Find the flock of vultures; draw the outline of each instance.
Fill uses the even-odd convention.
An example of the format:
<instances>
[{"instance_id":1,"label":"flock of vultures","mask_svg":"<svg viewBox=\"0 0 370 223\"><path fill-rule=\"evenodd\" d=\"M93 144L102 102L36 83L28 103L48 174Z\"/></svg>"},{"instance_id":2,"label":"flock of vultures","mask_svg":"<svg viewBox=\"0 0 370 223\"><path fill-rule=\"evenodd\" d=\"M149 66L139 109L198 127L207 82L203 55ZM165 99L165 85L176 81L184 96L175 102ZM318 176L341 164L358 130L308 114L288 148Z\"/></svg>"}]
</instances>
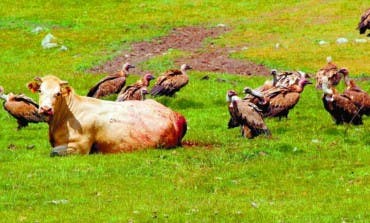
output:
<instances>
[{"instance_id":1,"label":"flock of vultures","mask_svg":"<svg viewBox=\"0 0 370 223\"><path fill-rule=\"evenodd\" d=\"M300 96L307 84L311 84L310 76L300 71L289 71L279 72L273 69L271 72L272 80L268 80L261 86L255 89L244 87L244 96L238 96L235 90L227 90L227 100L230 117L228 128L240 127L242 136L252 138L261 134L269 136L271 134L263 119L269 117L276 117L280 119L288 116L289 111L299 102ZM362 125L362 115L370 116L370 97L368 93L357 86L354 80L350 79L348 69L339 67L329 60L326 65L316 73L316 88L323 91L322 101L324 107L331 116L336 124L346 123L356 125ZM150 93L152 97L161 96L172 97L177 92L187 85L189 81L187 70L192 69L189 65L183 64L180 69L172 69L165 72L155 80L153 86L149 91L150 82L156 78L150 73L145 74L136 83L126 86L126 81L130 68L135 67L129 63L125 63L120 71L109 75L102 79L89 90L87 97L99 98L113 94L117 94L117 103L122 103L129 100L145 100L145 96ZM18 129L25 127L31 122L48 122L48 118L40 110L39 105L30 98L22 94L18 95L11 93L5 94L4 88L0 86L0 96L4 101L3 108L18 121ZM364 34L370 27L370 8L362 16L358 27L360 34ZM342 79L346 87L343 92L337 92L336 87ZM28 87L32 89L33 85Z\"/></svg>"}]
</instances>

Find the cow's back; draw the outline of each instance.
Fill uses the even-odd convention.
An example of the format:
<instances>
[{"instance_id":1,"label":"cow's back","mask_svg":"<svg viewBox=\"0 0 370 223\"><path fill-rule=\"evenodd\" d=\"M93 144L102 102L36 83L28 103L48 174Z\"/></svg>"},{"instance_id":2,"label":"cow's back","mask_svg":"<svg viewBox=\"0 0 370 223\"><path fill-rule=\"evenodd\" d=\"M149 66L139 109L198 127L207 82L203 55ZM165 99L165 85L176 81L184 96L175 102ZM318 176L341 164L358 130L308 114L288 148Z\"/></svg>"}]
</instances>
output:
<instances>
[{"instance_id":1,"label":"cow's back","mask_svg":"<svg viewBox=\"0 0 370 223\"><path fill-rule=\"evenodd\" d=\"M181 141L186 132L187 126L185 118L180 114L161 104L153 100L146 100L144 101L108 102L101 106L99 110L90 121L94 122L92 130L94 133L94 137L93 147L99 152L106 153L110 153L130 151L146 148L158 148L156 147L169 148L181 145Z\"/></svg>"}]
</instances>

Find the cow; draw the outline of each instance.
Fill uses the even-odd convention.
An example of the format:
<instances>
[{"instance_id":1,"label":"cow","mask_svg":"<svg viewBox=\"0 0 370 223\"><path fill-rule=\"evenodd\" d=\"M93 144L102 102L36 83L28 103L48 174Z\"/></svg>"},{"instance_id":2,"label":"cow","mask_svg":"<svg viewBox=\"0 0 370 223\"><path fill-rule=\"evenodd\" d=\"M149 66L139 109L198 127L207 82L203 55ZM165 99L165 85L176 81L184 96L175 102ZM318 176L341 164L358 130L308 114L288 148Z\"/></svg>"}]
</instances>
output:
<instances>
[{"instance_id":1,"label":"cow","mask_svg":"<svg viewBox=\"0 0 370 223\"><path fill-rule=\"evenodd\" d=\"M89 154L94 152L105 153L109 153L128 152L146 148L169 148L181 146L181 141L185 134L187 129L187 123L185 117L165 106L153 100L135 101L115 102L77 95L67 81L63 81L55 76L49 75L42 78L37 78L28 84L29 89L33 92L39 92L39 112L48 116L49 134L49 140L52 147L51 156L77 154Z\"/></svg>"}]
</instances>

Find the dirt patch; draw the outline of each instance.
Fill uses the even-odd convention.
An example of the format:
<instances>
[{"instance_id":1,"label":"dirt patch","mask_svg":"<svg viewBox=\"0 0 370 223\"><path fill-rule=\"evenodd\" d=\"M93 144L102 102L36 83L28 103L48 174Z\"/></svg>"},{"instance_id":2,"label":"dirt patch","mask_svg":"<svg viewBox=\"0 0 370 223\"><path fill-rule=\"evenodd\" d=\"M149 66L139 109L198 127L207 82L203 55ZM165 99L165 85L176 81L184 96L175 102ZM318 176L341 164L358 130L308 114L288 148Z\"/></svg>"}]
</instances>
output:
<instances>
[{"instance_id":1,"label":"dirt patch","mask_svg":"<svg viewBox=\"0 0 370 223\"><path fill-rule=\"evenodd\" d=\"M182 147L186 148L199 147L204 147L206 149L212 149L216 146L214 144L206 143L197 142L193 141L183 141L182 143Z\"/></svg>"},{"instance_id":2,"label":"dirt patch","mask_svg":"<svg viewBox=\"0 0 370 223\"><path fill-rule=\"evenodd\" d=\"M230 30L228 27L215 27L208 29L201 27L184 27L173 29L168 35L160 38L156 38L149 42L143 42L133 43L130 51L122 51L116 58L102 65L93 68L88 71L95 73L112 73L120 69L123 63L127 61L136 64L146 61L155 56L161 55L171 49L176 49L188 52L189 56L182 58L175 59L175 64L179 66L184 63L186 63L192 66L194 70L249 75L253 74L260 75L269 75L270 71L265 66L256 64L248 61L233 59L229 57L229 54L236 51L236 49L226 48L216 48L211 41L206 42L203 40L216 38ZM144 71L137 67L132 73L142 74Z\"/></svg>"}]
</instances>

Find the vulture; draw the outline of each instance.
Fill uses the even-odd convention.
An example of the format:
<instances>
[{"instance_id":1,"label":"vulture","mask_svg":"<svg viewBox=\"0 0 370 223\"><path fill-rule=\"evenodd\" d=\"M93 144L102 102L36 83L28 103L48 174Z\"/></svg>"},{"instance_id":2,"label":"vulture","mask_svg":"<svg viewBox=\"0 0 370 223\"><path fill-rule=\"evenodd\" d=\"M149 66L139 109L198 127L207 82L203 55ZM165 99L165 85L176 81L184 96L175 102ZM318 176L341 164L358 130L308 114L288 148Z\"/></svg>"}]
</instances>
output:
<instances>
[{"instance_id":1,"label":"vulture","mask_svg":"<svg viewBox=\"0 0 370 223\"><path fill-rule=\"evenodd\" d=\"M134 68L136 67L128 63L126 63L122 66L122 70L119 71L113 74L109 75L102 79L95 85L90 89L87 95L89 97L99 98L105 96L119 92L125 84L126 82L126 77L128 76L129 70L130 68Z\"/></svg>"},{"instance_id":2,"label":"vulture","mask_svg":"<svg viewBox=\"0 0 370 223\"><path fill-rule=\"evenodd\" d=\"M359 23L357 29L359 30L360 34L365 34L366 30L369 29L370 29L370 8L366 10L362 15ZM369 34L366 36L370 36L370 32Z\"/></svg>"},{"instance_id":3,"label":"vulture","mask_svg":"<svg viewBox=\"0 0 370 223\"><path fill-rule=\"evenodd\" d=\"M255 89L255 91L262 92L266 91L274 87L288 87L294 84L297 84L301 78L309 78L311 77L307 74L301 71L287 71L279 73L278 73L276 69L271 70L271 75L273 76L273 80L264 81L266 82L261 86L259 88Z\"/></svg>"},{"instance_id":4,"label":"vulture","mask_svg":"<svg viewBox=\"0 0 370 223\"><path fill-rule=\"evenodd\" d=\"M22 94L18 95L11 93L7 94L9 95L4 94L4 90L3 87L0 87L0 98L4 100L3 106L6 111L17 120L18 125L17 129L19 130L24 127L28 126L28 123L47 122L46 117L41 114L39 114L38 109L39 107L37 103L30 98Z\"/></svg>"},{"instance_id":5,"label":"vulture","mask_svg":"<svg viewBox=\"0 0 370 223\"><path fill-rule=\"evenodd\" d=\"M165 72L162 76L158 77L158 78L150 93L151 93L152 96L159 96L161 95L172 96L183 87L188 84L189 79L188 74L187 76L186 71L192 69L189 65L185 64L183 64L180 70L174 69L169 70Z\"/></svg>"},{"instance_id":6,"label":"vulture","mask_svg":"<svg viewBox=\"0 0 370 223\"><path fill-rule=\"evenodd\" d=\"M341 79L341 77L342 75L338 72L339 70L336 64L332 63L330 59L329 59L327 64L316 73L316 89L321 89L322 87L322 79L324 76L328 77L328 86L330 89L330 87L338 85Z\"/></svg>"},{"instance_id":7,"label":"vulture","mask_svg":"<svg viewBox=\"0 0 370 223\"><path fill-rule=\"evenodd\" d=\"M300 94L303 92L304 88L307 84L311 84L312 83L305 78L301 78L299 82L288 87L276 87L269 90L263 93L264 99L257 95L253 96L260 97L260 101L267 107L263 109L263 117L278 117L280 121L281 117L287 117L289 112L298 102L300 98Z\"/></svg>"},{"instance_id":8,"label":"vulture","mask_svg":"<svg viewBox=\"0 0 370 223\"><path fill-rule=\"evenodd\" d=\"M229 105L228 107L231 118L234 122L241 126L241 133L243 137L249 138L253 138L259 135L263 134L269 137L271 134L264 121L261 115L260 110L256 105L252 103L245 100L241 100L237 95L235 91L229 90L227 94ZM230 124L229 127L230 129Z\"/></svg>"},{"instance_id":9,"label":"vulture","mask_svg":"<svg viewBox=\"0 0 370 223\"><path fill-rule=\"evenodd\" d=\"M150 81L154 79L154 77L151 73L147 73L139 80L135 83L135 84L124 87L120 92L116 100L116 101L135 100L143 100L145 99L145 95L148 94L147 87L149 86L150 82Z\"/></svg>"},{"instance_id":10,"label":"vulture","mask_svg":"<svg viewBox=\"0 0 370 223\"><path fill-rule=\"evenodd\" d=\"M322 98L323 103L326 110L332 117L337 125L339 124L348 123L356 125L360 125L363 124L361 115L359 114L359 110L352 100L347 96L343 94L339 94L336 89L332 87L330 89L328 86L328 78L323 76L322 89L324 94Z\"/></svg>"},{"instance_id":11,"label":"vulture","mask_svg":"<svg viewBox=\"0 0 370 223\"><path fill-rule=\"evenodd\" d=\"M368 93L360 88L355 84L354 80L349 80L348 73L349 75L349 73L348 69L344 68L343 67L340 71L343 75L344 80L346 87L343 94L351 99L355 105L356 105L359 110L359 114L361 115L365 115L369 116L370 114L370 97Z\"/></svg>"}]
</instances>

